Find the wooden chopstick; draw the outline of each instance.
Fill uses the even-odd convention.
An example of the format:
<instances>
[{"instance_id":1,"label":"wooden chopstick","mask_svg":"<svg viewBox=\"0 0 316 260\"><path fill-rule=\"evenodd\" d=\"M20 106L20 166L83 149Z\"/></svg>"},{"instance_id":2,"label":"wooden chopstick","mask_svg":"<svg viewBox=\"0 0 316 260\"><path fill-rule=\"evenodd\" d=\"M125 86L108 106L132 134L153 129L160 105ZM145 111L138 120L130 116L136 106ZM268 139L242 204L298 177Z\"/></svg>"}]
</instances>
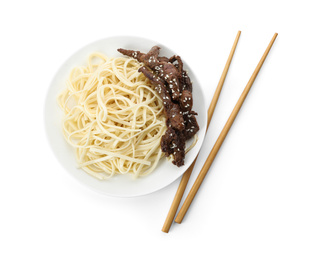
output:
<instances>
[{"instance_id":1,"label":"wooden chopstick","mask_svg":"<svg viewBox=\"0 0 316 260\"><path fill-rule=\"evenodd\" d=\"M193 169L198 155L197 156L191 165L186 171L183 175L180 183L169 211L163 226L162 231L168 233L176 213L184 193L186 187ZM210 105L208 110L208 114L207 129L212 117L223 85L230 65L232 59L241 33L239 30L238 32L231 50L227 61L216 89Z\"/></svg>"},{"instance_id":2,"label":"wooden chopstick","mask_svg":"<svg viewBox=\"0 0 316 260\"><path fill-rule=\"evenodd\" d=\"M195 196L209 169L217 154L217 153L226 137L243 103L246 98L249 91L269 52L278 34L276 32L273 37L263 55L252 75L247 84L239 99L234 108L224 127L212 149L207 159L198 176L189 193L178 214L175 220L176 223L181 223Z\"/></svg>"}]
</instances>

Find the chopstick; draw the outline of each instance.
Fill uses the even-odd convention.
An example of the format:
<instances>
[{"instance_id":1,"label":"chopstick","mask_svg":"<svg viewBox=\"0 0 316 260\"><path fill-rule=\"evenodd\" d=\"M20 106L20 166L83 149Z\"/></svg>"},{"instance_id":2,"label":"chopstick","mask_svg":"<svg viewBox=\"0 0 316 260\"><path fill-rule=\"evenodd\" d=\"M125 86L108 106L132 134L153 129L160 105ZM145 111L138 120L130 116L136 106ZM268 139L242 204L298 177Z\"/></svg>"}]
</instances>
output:
<instances>
[{"instance_id":1,"label":"chopstick","mask_svg":"<svg viewBox=\"0 0 316 260\"><path fill-rule=\"evenodd\" d=\"M163 226L162 231L168 233L176 213L184 193L186 187L193 169L198 155L197 156L189 168L187 169L182 178L167 216ZM230 65L232 59L241 33L239 30L238 32L231 50L227 61L223 71L217 87L214 94L210 105L208 110L208 114L207 129L212 117L223 85Z\"/></svg>"},{"instance_id":2,"label":"chopstick","mask_svg":"<svg viewBox=\"0 0 316 260\"><path fill-rule=\"evenodd\" d=\"M246 98L249 91L267 56L278 34L276 32L271 40L262 57L253 73L240 97L233 110L224 127L212 149L205 163L200 172L189 193L178 214L175 220L176 223L181 223L195 196L206 175L216 156L218 151L219 150L237 115L243 103Z\"/></svg>"}]
</instances>

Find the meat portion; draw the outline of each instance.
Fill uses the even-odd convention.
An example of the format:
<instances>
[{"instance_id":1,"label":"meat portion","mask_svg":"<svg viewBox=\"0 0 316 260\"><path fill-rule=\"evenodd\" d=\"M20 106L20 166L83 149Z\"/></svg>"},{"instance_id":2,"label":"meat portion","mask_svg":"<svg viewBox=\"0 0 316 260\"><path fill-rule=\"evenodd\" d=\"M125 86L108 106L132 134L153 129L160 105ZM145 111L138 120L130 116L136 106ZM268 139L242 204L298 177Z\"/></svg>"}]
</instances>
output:
<instances>
[{"instance_id":1,"label":"meat portion","mask_svg":"<svg viewBox=\"0 0 316 260\"><path fill-rule=\"evenodd\" d=\"M155 88L163 102L166 119L167 130L161 139L161 148L167 157L168 156L173 155L173 163L179 167L184 164L185 152L185 142L192 137L198 132L199 128L196 118L197 113L192 110L193 101L192 92L192 84L187 72L188 71L183 70L183 63L180 57L175 55L170 58L164 57L159 57L159 53L160 47L154 45L147 54L139 51L120 49L117 50L123 54L133 58L144 64L144 66L139 69L151 82Z\"/></svg>"},{"instance_id":2,"label":"meat portion","mask_svg":"<svg viewBox=\"0 0 316 260\"><path fill-rule=\"evenodd\" d=\"M155 66L155 70L160 77L164 79L167 84L173 100L177 102L180 97L180 90L179 77L180 75L178 70L172 63L166 62L159 62L159 66Z\"/></svg>"},{"instance_id":3,"label":"meat portion","mask_svg":"<svg viewBox=\"0 0 316 260\"><path fill-rule=\"evenodd\" d=\"M165 154L167 156L173 155L174 158L173 163L179 167L183 165L184 164L185 152L185 143L186 139L184 133L184 131L179 131L172 129L174 128L169 127L164 135L162 136L161 141L161 148L162 150Z\"/></svg>"},{"instance_id":4,"label":"meat portion","mask_svg":"<svg viewBox=\"0 0 316 260\"><path fill-rule=\"evenodd\" d=\"M174 144L176 139L178 139L178 137L176 134L176 129L175 131L172 127L168 127L164 135L162 136L161 141L161 148L163 152L164 152L166 156L168 156L174 153L175 144Z\"/></svg>"},{"instance_id":5,"label":"meat portion","mask_svg":"<svg viewBox=\"0 0 316 260\"><path fill-rule=\"evenodd\" d=\"M182 111L184 112L191 111L193 103L192 94L193 93L187 90L183 90L180 100L180 106Z\"/></svg>"},{"instance_id":6,"label":"meat portion","mask_svg":"<svg viewBox=\"0 0 316 260\"><path fill-rule=\"evenodd\" d=\"M184 123L185 121L185 126L184 135L186 139L187 140L194 136L199 130L199 126L198 124L195 116L197 113L193 111L189 111L191 112L185 112L183 113Z\"/></svg>"},{"instance_id":7,"label":"meat portion","mask_svg":"<svg viewBox=\"0 0 316 260\"><path fill-rule=\"evenodd\" d=\"M188 71L182 71L181 76L181 83L183 87L183 90L187 90L191 92L192 92L192 84L187 72Z\"/></svg>"},{"instance_id":8,"label":"meat portion","mask_svg":"<svg viewBox=\"0 0 316 260\"><path fill-rule=\"evenodd\" d=\"M156 46L153 46L150 51L146 54L139 51L129 50L123 49L121 48L117 50L124 55L131 57L139 61L139 62L143 62L146 66L152 69L156 66L160 64L157 63L161 62L158 60L159 51L160 47ZM164 57L162 57L162 60L165 60Z\"/></svg>"},{"instance_id":9,"label":"meat portion","mask_svg":"<svg viewBox=\"0 0 316 260\"><path fill-rule=\"evenodd\" d=\"M170 58L169 57L169 62L172 63L174 63L176 61L178 62L177 67L178 70L180 74L182 73L183 69L183 63L180 56L175 55L173 56Z\"/></svg>"},{"instance_id":10,"label":"meat portion","mask_svg":"<svg viewBox=\"0 0 316 260\"><path fill-rule=\"evenodd\" d=\"M159 62L169 62L169 59L166 57L158 57Z\"/></svg>"}]
</instances>

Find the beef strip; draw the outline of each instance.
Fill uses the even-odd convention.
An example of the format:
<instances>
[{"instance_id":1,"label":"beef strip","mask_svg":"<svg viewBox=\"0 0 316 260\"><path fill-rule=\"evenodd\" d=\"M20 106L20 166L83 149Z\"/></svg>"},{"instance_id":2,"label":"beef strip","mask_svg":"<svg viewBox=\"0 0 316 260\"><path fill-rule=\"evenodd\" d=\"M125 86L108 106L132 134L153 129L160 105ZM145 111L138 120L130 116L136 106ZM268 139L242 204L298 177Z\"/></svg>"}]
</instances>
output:
<instances>
[{"instance_id":1,"label":"beef strip","mask_svg":"<svg viewBox=\"0 0 316 260\"><path fill-rule=\"evenodd\" d=\"M187 72L188 71L183 70L183 63L180 56L173 55L169 60L172 63L174 63L176 60L178 64L175 64L178 70L180 75L179 79L181 88L181 92L184 90L190 90L188 91L192 92L192 84Z\"/></svg>"},{"instance_id":2,"label":"beef strip","mask_svg":"<svg viewBox=\"0 0 316 260\"><path fill-rule=\"evenodd\" d=\"M163 57L158 57L159 62L169 62L169 59L166 57L161 56Z\"/></svg>"},{"instance_id":3,"label":"beef strip","mask_svg":"<svg viewBox=\"0 0 316 260\"><path fill-rule=\"evenodd\" d=\"M178 131L170 127L168 127L168 128L163 136L162 135L161 142L161 148L163 152L164 152L166 156L170 156L172 154L174 158L173 163L179 167L183 165L184 164L185 152L185 144L186 138L184 134L184 131Z\"/></svg>"},{"instance_id":4,"label":"beef strip","mask_svg":"<svg viewBox=\"0 0 316 260\"><path fill-rule=\"evenodd\" d=\"M173 143L174 147L173 157L174 157L173 163L177 166L179 167L183 165L184 165L185 151L185 142L186 140L184 135L183 132L177 131L176 132L176 138Z\"/></svg>"},{"instance_id":5,"label":"beef strip","mask_svg":"<svg viewBox=\"0 0 316 260\"><path fill-rule=\"evenodd\" d=\"M191 92L188 90L183 90L179 103L180 103L181 111L184 112L191 111L193 103L192 92Z\"/></svg>"},{"instance_id":6,"label":"beef strip","mask_svg":"<svg viewBox=\"0 0 316 260\"><path fill-rule=\"evenodd\" d=\"M181 82L183 86L183 89L192 92L192 83L188 75L188 72L186 71L182 71L181 76L181 80L182 78Z\"/></svg>"},{"instance_id":7,"label":"beef strip","mask_svg":"<svg viewBox=\"0 0 316 260\"><path fill-rule=\"evenodd\" d=\"M162 136L161 141L161 146L162 152L164 152L166 156L173 154L174 150L173 143L176 138L177 138L175 130L171 127L168 127L164 135Z\"/></svg>"},{"instance_id":8,"label":"beef strip","mask_svg":"<svg viewBox=\"0 0 316 260\"><path fill-rule=\"evenodd\" d=\"M164 79L167 84L168 87L174 101L178 101L180 97L180 86L179 79L178 79L180 75L178 69L172 64L168 62L159 62L157 66L154 67L154 71L160 76L160 78Z\"/></svg>"},{"instance_id":9,"label":"beef strip","mask_svg":"<svg viewBox=\"0 0 316 260\"><path fill-rule=\"evenodd\" d=\"M183 70L183 63L180 56L174 55L173 56L169 58L169 62L172 63L174 63L176 61L178 62L177 67L177 68L180 74Z\"/></svg>"},{"instance_id":10,"label":"beef strip","mask_svg":"<svg viewBox=\"0 0 316 260\"><path fill-rule=\"evenodd\" d=\"M199 130L199 126L198 124L195 116L197 113L193 111L189 111L191 112L183 112L183 116L185 124L185 129L183 132L186 140L187 140L194 136Z\"/></svg>"},{"instance_id":11,"label":"beef strip","mask_svg":"<svg viewBox=\"0 0 316 260\"><path fill-rule=\"evenodd\" d=\"M131 57L139 61L139 62L143 62L148 66L151 68L156 65L159 61L158 60L158 56L160 47L156 46L153 46L150 51L146 54L139 51L129 50L128 50L120 48L117 50L124 55Z\"/></svg>"}]
</instances>

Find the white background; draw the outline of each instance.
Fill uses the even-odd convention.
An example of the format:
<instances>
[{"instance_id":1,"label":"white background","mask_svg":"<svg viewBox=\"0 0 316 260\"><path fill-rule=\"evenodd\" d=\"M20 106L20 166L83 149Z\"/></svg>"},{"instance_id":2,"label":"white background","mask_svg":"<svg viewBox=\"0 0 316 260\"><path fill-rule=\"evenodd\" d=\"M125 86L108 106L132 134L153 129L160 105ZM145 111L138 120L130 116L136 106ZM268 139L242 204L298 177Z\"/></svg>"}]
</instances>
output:
<instances>
[{"instance_id":1,"label":"white background","mask_svg":"<svg viewBox=\"0 0 316 260\"><path fill-rule=\"evenodd\" d=\"M0 259L238 259L316 259L316 168L315 164L316 146L316 89L315 78L316 38L315 29L316 19L313 1L208 1L166 1L50 1L2 1L0 5L1 109L0 240ZM55 159L46 139L43 118L44 101L50 82L60 65L79 48L96 40L115 35L135 35L153 39L177 51L195 71L203 86L206 100L210 102L238 29L242 33L208 133L189 185L191 186L236 102L270 40L276 31L279 35L227 137L182 224L174 224L167 235L160 231L180 180L151 195L129 199L112 198L97 193L74 181Z\"/></svg>"}]
</instances>

